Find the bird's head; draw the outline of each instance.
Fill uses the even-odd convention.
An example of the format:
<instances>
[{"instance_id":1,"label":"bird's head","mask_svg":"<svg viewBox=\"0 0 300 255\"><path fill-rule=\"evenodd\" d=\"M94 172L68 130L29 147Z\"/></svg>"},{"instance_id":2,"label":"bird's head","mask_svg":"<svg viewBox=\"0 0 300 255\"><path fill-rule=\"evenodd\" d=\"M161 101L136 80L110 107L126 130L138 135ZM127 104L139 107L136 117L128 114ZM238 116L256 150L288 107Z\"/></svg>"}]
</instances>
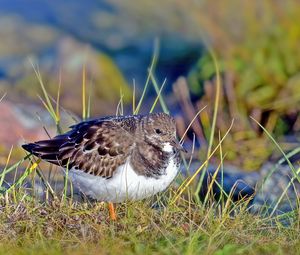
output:
<instances>
[{"instance_id":1,"label":"bird's head","mask_svg":"<svg viewBox=\"0 0 300 255\"><path fill-rule=\"evenodd\" d=\"M155 114L150 114L143 117L141 124L144 132L144 139L148 142L152 144L160 147L164 151L168 152L172 152L176 150L186 151L178 141L176 137L176 126L175 119L171 116L167 114L163 113L153 113Z\"/></svg>"}]
</instances>

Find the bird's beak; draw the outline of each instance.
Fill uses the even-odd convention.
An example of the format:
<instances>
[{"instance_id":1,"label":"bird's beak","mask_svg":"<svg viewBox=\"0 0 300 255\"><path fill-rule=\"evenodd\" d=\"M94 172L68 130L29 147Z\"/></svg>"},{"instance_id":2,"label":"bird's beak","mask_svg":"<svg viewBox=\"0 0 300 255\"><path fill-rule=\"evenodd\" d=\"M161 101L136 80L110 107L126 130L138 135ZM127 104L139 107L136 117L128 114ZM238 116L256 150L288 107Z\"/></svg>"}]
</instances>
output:
<instances>
[{"instance_id":1,"label":"bird's beak","mask_svg":"<svg viewBox=\"0 0 300 255\"><path fill-rule=\"evenodd\" d=\"M172 146L180 151L182 151L186 153L187 153L187 151L176 139L170 142L172 143L170 143Z\"/></svg>"}]
</instances>

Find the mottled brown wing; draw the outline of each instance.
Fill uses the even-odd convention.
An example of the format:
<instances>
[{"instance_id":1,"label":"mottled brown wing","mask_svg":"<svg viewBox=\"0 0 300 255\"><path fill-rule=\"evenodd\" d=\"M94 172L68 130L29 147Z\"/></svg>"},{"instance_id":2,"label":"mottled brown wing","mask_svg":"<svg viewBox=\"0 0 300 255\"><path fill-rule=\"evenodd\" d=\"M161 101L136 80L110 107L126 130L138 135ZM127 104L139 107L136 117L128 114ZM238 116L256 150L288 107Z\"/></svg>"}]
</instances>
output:
<instances>
[{"instance_id":1,"label":"mottled brown wing","mask_svg":"<svg viewBox=\"0 0 300 255\"><path fill-rule=\"evenodd\" d=\"M71 167L93 175L108 178L112 177L113 174L117 167L125 163L126 159L130 152L133 145L133 139L132 135L123 129L116 123L112 121L108 121L93 125L87 129L87 131L83 134L80 143L77 139L77 145L74 147L63 146L60 150L60 157L63 162L70 161L66 163Z\"/></svg>"},{"instance_id":2,"label":"mottled brown wing","mask_svg":"<svg viewBox=\"0 0 300 255\"><path fill-rule=\"evenodd\" d=\"M96 176L100 176L106 178L112 177L114 172L118 166L124 164L133 147L134 139L133 135L120 124L122 123L112 120L105 120L103 121L96 121L84 122L74 126L72 130L66 134L60 135L52 139L24 145L23 148L37 156L47 161L64 167L68 167L68 169L74 168Z\"/></svg>"}]
</instances>

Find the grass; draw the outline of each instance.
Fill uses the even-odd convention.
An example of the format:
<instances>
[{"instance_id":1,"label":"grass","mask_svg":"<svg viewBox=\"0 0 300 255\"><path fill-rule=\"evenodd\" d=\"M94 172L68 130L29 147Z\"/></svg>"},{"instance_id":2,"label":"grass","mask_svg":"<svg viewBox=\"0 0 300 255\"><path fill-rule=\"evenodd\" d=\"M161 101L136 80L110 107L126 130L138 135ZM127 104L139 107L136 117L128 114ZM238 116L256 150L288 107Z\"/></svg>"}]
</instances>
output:
<instances>
[{"instance_id":1,"label":"grass","mask_svg":"<svg viewBox=\"0 0 300 255\"><path fill-rule=\"evenodd\" d=\"M285 228L279 225L272 226L265 223L259 218L249 214L240 205L240 211L233 217L229 216L231 210L224 212L218 212L214 206L204 207L187 199L181 198L174 204L156 209L150 209L151 201L127 202L118 206L118 222L111 222L108 218L108 210L104 203L80 203L56 201L45 203L40 203L31 199L19 190L16 201L1 199L0 230L0 237L3 248L0 253L19 254L33 254L37 252L44 254L155 254L267 254L273 252L277 254L296 254L300 252L299 226L292 226ZM172 190L165 195L172 196Z\"/></svg>"},{"instance_id":2,"label":"grass","mask_svg":"<svg viewBox=\"0 0 300 255\"><path fill-rule=\"evenodd\" d=\"M226 194L222 187L222 183L217 183L215 174L212 181L216 182L222 192L221 201L215 201L211 196L212 182L209 186L209 191L203 202L199 201L197 190L199 190L199 174L205 170L213 156L219 160L217 171L222 171L226 151L222 151L222 143L230 131L233 124L228 128L228 132L222 136L219 133L219 142L213 141L218 107L218 95L216 95L215 107L207 154L206 158L196 171L194 175L178 177L178 187L172 187L155 198L134 202L130 201L117 205L118 221L112 222L109 218L108 208L105 203L86 202L80 203L67 196L67 187L69 183L65 178L63 193L56 194L49 181L44 175L38 161L28 155L12 166L9 166L10 152L7 161L7 165L0 175L2 185L6 175L13 172L18 172L22 165L27 164L22 174L15 178L14 184L0 196L0 254L152 254L213 254L217 255L236 254L300 254L300 249L300 217L299 210L282 216L294 218L290 225L283 225L281 219L276 216L261 217L250 214L248 210L249 200L244 199L235 204L231 198L234 187L230 193ZM154 76L154 70L158 55L157 42L142 96L136 107L135 88L133 99L133 113L139 112L148 87L152 83L157 95L149 111L153 111L159 102L164 112L169 111L162 95L165 80L160 88ZM49 112L57 128L57 133L61 132L60 124L59 99L60 83L56 100L50 98L44 86L38 69L33 67L40 82L43 95L42 103ZM35 197L33 190L23 186L25 178L35 180L39 178L45 186L47 191L51 196L42 202ZM91 92L86 86L85 68L83 68L82 90L83 120L90 116ZM261 126L277 148L281 150L279 146L269 132ZM123 113L122 94L117 112ZM291 169L297 179L299 171L291 165ZM286 162L290 156L281 151ZM203 108L196 115L192 121L198 117ZM188 168L191 160L184 165ZM88 89L89 96L85 96ZM181 139L182 143L186 131ZM48 169L44 164L43 169Z\"/></svg>"}]
</instances>

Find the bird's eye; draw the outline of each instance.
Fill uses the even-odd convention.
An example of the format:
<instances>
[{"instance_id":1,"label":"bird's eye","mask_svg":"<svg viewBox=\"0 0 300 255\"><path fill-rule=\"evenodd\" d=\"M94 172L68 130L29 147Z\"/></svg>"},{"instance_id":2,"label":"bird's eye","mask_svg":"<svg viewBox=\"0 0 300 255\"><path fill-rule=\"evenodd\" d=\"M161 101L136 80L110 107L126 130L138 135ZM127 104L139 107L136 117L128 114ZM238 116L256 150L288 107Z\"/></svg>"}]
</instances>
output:
<instances>
[{"instance_id":1,"label":"bird's eye","mask_svg":"<svg viewBox=\"0 0 300 255\"><path fill-rule=\"evenodd\" d=\"M157 134L161 134L163 132L159 129L155 129L155 131Z\"/></svg>"}]
</instances>

